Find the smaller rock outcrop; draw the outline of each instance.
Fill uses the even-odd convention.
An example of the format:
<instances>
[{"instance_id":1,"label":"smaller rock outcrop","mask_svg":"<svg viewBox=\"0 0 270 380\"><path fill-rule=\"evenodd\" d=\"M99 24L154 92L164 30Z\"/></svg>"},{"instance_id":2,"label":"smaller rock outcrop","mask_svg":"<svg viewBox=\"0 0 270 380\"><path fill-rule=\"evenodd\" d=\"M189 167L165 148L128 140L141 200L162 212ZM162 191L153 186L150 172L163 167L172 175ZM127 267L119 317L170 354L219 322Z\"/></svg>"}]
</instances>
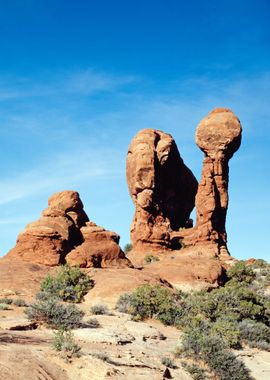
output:
<instances>
[{"instance_id":1,"label":"smaller rock outcrop","mask_svg":"<svg viewBox=\"0 0 270 380\"><path fill-rule=\"evenodd\" d=\"M27 225L24 231L20 233L17 239L16 246L8 253L7 257L19 257L26 261L53 266L64 263L66 254L76 246L82 243L83 239L79 228L89 220L83 209L83 205L77 192L73 191L64 191L56 194L49 198L48 206L43 212L41 217L36 221Z\"/></svg>"},{"instance_id":2,"label":"smaller rock outcrop","mask_svg":"<svg viewBox=\"0 0 270 380\"><path fill-rule=\"evenodd\" d=\"M131 266L130 261L126 258L119 245L119 237L116 233L108 231L90 222L83 208L83 204L77 192L73 191L64 191L55 194L50 197L48 203L48 207L44 210L40 219L26 226L25 230L18 235L16 246L5 256L8 258L20 258L25 261L52 266L65 263L67 261L72 265L79 265L82 267L87 267L91 266L98 267L112 266L116 267Z\"/></svg>"},{"instance_id":3,"label":"smaller rock outcrop","mask_svg":"<svg viewBox=\"0 0 270 380\"><path fill-rule=\"evenodd\" d=\"M172 242L170 238L170 232L186 226L191 212L194 206L197 189L197 181L191 171L184 163L177 148L172 136L161 131L150 129L144 129L139 132L132 141L129 147L127 158L126 174L129 191L135 206L135 213L131 228L131 241L135 250L159 250L172 248Z\"/></svg>"},{"instance_id":4,"label":"smaller rock outcrop","mask_svg":"<svg viewBox=\"0 0 270 380\"><path fill-rule=\"evenodd\" d=\"M114 267L119 267L132 266L129 260L125 256L119 245L120 237L114 232L108 231L92 222L87 222L85 226L80 229L83 237L83 243L71 251L66 257L67 263L72 266L78 265L82 268L97 267L95 268Z\"/></svg>"}]
</instances>

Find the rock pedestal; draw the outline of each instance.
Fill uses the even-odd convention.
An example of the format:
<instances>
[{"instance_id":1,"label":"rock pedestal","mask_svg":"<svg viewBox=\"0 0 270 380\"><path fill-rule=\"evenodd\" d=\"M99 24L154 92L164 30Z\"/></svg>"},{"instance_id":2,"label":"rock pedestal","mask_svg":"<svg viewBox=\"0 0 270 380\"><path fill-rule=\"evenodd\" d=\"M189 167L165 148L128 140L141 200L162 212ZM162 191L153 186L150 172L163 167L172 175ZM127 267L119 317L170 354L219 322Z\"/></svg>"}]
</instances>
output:
<instances>
[{"instance_id":1,"label":"rock pedestal","mask_svg":"<svg viewBox=\"0 0 270 380\"><path fill-rule=\"evenodd\" d=\"M205 155L203 163L202 176L199 185L195 203L196 209L196 224L195 228L187 232L186 243L191 243L196 246L204 244L214 243L216 245L218 254L228 254L227 245L227 237L225 225L228 205L229 160L238 149L241 143L241 134L242 130L240 122L233 112L228 109L218 108L210 112L208 116L201 121L198 126L196 132L196 143Z\"/></svg>"}]
</instances>

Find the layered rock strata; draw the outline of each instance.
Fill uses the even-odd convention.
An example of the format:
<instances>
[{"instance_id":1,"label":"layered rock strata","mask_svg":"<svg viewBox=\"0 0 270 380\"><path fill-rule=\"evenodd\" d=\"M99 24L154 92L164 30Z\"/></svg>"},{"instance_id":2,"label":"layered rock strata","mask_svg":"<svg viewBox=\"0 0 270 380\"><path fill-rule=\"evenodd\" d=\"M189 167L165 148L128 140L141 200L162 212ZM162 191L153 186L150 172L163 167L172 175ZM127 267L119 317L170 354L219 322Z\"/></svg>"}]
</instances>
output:
<instances>
[{"instance_id":1,"label":"layered rock strata","mask_svg":"<svg viewBox=\"0 0 270 380\"><path fill-rule=\"evenodd\" d=\"M135 213L131 228L131 240L134 248L140 250L156 250L173 248L173 242L170 237L170 232L179 228L187 226L189 222L189 217L194 205L197 188L197 181L188 167L184 164L176 145L171 135L152 129L144 129L138 133L132 141L128 150L126 171L128 187L135 206Z\"/></svg>"},{"instance_id":2,"label":"layered rock strata","mask_svg":"<svg viewBox=\"0 0 270 380\"><path fill-rule=\"evenodd\" d=\"M83 208L83 204L77 192L73 191L64 191L55 194L49 198L48 207L42 212L42 216L36 221L27 225L24 231L20 233L17 239L16 246L7 254L7 258L20 258L29 262L53 266L65 263L67 255L71 252L68 262L72 265L91 266L95 266L99 267L106 266L131 266L130 262L126 258L119 245L119 236L114 233L97 226L90 222ZM84 255L84 264L82 264L82 251ZM79 246L82 250L76 250Z\"/></svg>"}]
</instances>

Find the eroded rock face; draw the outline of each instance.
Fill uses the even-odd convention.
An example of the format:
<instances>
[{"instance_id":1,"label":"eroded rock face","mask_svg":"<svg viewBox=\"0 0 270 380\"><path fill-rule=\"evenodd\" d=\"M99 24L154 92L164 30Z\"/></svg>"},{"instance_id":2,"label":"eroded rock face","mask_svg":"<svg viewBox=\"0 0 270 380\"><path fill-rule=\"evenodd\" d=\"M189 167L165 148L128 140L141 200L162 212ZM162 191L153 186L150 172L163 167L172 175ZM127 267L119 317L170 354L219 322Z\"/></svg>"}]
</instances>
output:
<instances>
[{"instance_id":1,"label":"eroded rock face","mask_svg":"<svg viewBox=\"0 0 270 380\"><path fill-rule=\"evenodd\" d=\"M64 262L65 257L68 252L83 241L79 226L84 224L89 220L83 209L83 205L77 192L71 191L64 191L53 195L48 202L48 206L43 212L41 217L36 221L27 225L24 231L20 233L17 239L16 246L8 253L8 257L21 257L22 259L36 263L54 266Z\"/></svg>"},{"instance_id":2,"label":"eroded rock face","mask_svg":"<svg viewBox=\"0 0 270 380\"><path fill-rule=\"evenodd\" d=\"M69 261L72 265L81 265L82 261L82 251L85 259L88 267L92 256L92 266L109 266L111 262L115 267L120 260L119 267L130 264L119 246L119 236L100 227L93 228L94 224L90 222L83 208L83 204L77 192L73 191L64 191L55 194L49 198L48 207L43 212L41 217L37 221L26 226L25 230L18 236L16 246L7 254L7 258L18 258L35 263L53 266L63 263L65 263L67 254L72 251ZM97 256L97 263L93 258ZM76 250L80 245L81 250Z\"/></svg>"},{"instance_id":3,"label":"eroded rock face","mask_svg":"<svg viewBox=\"0 0 270 380\"><path fill-rule=\"evenodd\" d=\"M227 237L225 225L228 205L228 194L229 168L228 164L229 160L238 149L241 143L241 136L242 130L240 122L231 110L222 108L218 108L210 112L207 117L202 120L198 126L196 132L196 143L205 154L203 165L202 176L196 197L196 225L192 234L188 240L192 240L193 245L212 242L217 245L218 253L228 253L227 246Z\"/></svg>"},{"instance_id":4,"label":"eroded rock face","mask_svg":"<svg viewBox=\"0 0 270 380\"><path fill-rule=\"evenodd\" d=\"M183 162L176 145L173 139L170 135L157 130L149 129L144 129L137 134L129 146L126 171L128 187L135 206L135 213L131 229L131 240L134 248L139 250L156 249L168 249L172 248L172 242L170 238L170 232L186 226L188 220L191 212L194 206L195 197L197 190L197 181L192 173Z\"/></svg>"},{"instance_id":5,"label":"eroded rock face","mask_svg":"<svg viewBox=\"0 0 270 380\"><path fill-rule=\"evenodd\" d=\"M130 261L125 256L119 245L120 236L113 232L108 231L92 222L87 222L85 226L81 228L81 234L82 232L84 242L79 246L72 250L66 257L67 263L72 266L77 265L83 268L95 267L99 268L110 267L120 267L131 266Z\"/></svg>"}]
</instances>

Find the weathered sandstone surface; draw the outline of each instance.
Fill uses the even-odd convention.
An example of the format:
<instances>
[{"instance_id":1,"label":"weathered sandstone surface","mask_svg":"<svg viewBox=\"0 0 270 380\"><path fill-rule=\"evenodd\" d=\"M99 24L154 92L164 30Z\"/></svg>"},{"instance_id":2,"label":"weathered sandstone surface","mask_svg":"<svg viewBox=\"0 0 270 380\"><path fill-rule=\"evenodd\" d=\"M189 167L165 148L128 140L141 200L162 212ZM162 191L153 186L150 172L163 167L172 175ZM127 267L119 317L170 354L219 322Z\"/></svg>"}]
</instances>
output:
<instances>
[{"instance_id":1,"label":"weathered sandstone surface","mask_svg":"<svg viewBox=\"0 0 270 380\"><path fill-rule=\"evenodd\" d=\"M67 263L71 265L78 265L83 268L96 267L100 268L111 267L120 267L131 266L131 264L120 247L119 244L120 237L114 232L108 231L92 222L87 222L85 226L80 229L84 240L82 244L72 250L66 257Z\"/></svg>"},{"instance_id":2,"label":"weathered sandstone surface","mask_svg":"<svg viewBox=\"0 0 270 380\"><path fill-rule=\"evenodd\" d=\"M92 266L100 267L107 266L131 266L130 262L126 258L119 245L119 236L114 233L97 226L90 222L83 208L83 204L77 192L73 191L64 191L55 194L48 200L48 207L44 210L40 219L26 226L25 230L18 236L16 246L7 254L7 258L19 258L34 263L53 266L67 262L66 261L67 254L70 253L68 261L71 265Z\"/></svg>"},{"instance_id":3,"label":"weathered sandstone surface","mask_svg":"<svg viewBox=\"0 0 270 380\"><path fill-rule=\"evenodd\" d=\"M239 120L230 109L218 108L208 114L199 124L196 131L196 142L199 147L204 153L204 159L201 179L196 197L196 226L192 229L186 231L187 234L184 240L186 244L191 244L201 249L205 248L214 250L216 254L228 255L227 242L227 237L225 225L228 206L228 193L229 171L228 163L230 159L240 146L242 129Z\"/></svg>"},{"instance_id":4,"label":"weathered sandstone surface","mask_svg":"<svg viewBox=\"0 0 270 380\"><path fill-rule=\"evenodd\" d=\"M194 206L197 189L197 181L192 173L183 162L174 140L170 135L157 130L149 129L144 129L137 134L130 144L128 152L126 172L129 191L135 206L135 213L131 228L131 240L134 248L140 250L145 250L152 249L156 250L172 248L172 242L170 238L170 232L186 226L188 222L190 214Z\"/></svg>"},{"instance_id":5,"label":"weathered sandstone surface","mask_svg":"<svg viewBox=\"0 0 270 380\"><path fill-rule=\"evenodd\" d=\"M242 128L239 120L229 109L217 108L201 121L196 130L196 143L205 155L203 165L201 181L197 189L197 182L190 170L185 166L172 137L162 132L149 129L140 131L130 144L127 159L127 179L129 190L135 205L135 213L131 229L131 239L135 251L167 251L171 249L177 250L185 246L195 246L194 252L214 256L222 255L228 257L227 238L225 226L228 204L229 160L238 149L241 143ZM196 224L193 228L189 222L189 215L193 208L195 196L196 216Z\"/></svg>"}]
</instances>

